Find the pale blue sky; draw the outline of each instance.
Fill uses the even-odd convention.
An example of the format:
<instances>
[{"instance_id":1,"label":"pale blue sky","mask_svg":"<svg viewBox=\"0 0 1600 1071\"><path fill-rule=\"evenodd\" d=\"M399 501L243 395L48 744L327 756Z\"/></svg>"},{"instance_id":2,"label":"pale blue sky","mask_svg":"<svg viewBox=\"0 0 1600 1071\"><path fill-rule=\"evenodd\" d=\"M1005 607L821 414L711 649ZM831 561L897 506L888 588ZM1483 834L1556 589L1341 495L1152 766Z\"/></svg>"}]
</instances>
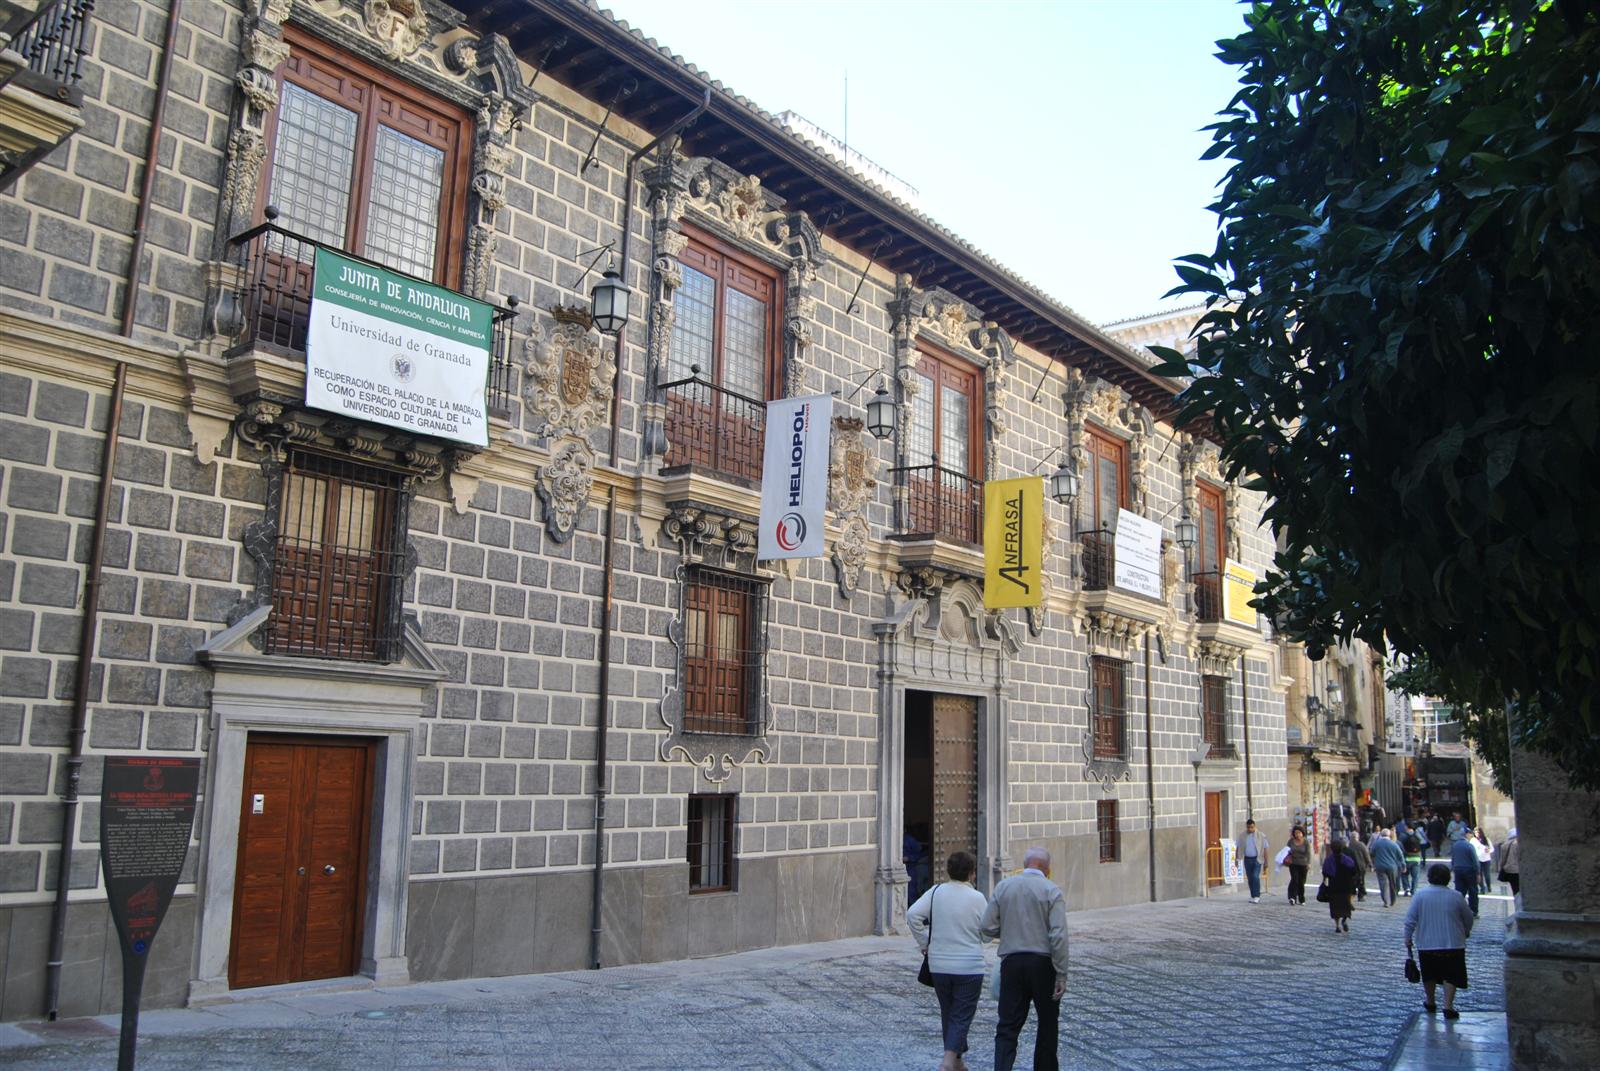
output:
<instances>
[{"instance_id":1,"label":"pale blue sky","mask_svg":"<svg viewBox=\"0 0 1600 1071\"><path fill-rule=\"evenodd\" d=\"M1200 131L1237 89L1235 72L1214 59L1212 42L1242 28L1242 9L1232 0L1069 0L974 3L928 0L600 0L616 15L770 112L793 109L837 136L844 134L844 79L849 70L849 144L920 190L922 210L1049 294L1098 323L1163 308L1160 295L1176 284L1171 258L1213 248L1215 216L1206 211L1223 162L1198 162L1210 138Z\"/></svg>"}]
</instances>

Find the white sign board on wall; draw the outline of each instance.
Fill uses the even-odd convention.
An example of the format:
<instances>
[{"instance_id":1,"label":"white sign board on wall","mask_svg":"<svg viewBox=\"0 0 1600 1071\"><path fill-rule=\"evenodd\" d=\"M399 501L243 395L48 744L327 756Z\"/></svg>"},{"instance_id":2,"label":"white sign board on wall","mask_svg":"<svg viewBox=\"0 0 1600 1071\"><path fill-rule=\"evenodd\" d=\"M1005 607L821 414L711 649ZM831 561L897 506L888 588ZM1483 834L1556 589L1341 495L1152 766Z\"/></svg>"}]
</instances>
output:
<instances>
[{"instance_id":1,"label":"white sign board on wall","mask_svg":"<svg viewBox=\"0 0 1600 1071\"><path fill-rule=\"evenodd\" d=\"M1114 566L1112 582L1115 587L1159 600L1162 598L1161 547L1162 530L1160 524L1123 509L1118 512L1114 541Z\"/></svg>"}]
</instances>

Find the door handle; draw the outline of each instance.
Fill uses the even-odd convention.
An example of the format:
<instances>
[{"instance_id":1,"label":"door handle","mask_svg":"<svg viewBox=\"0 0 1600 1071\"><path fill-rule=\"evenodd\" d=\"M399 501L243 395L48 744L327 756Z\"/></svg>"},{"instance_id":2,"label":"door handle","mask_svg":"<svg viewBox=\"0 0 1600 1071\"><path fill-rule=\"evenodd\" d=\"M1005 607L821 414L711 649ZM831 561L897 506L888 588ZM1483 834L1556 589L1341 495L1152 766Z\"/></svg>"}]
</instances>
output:
<instances>
[{"instance_id":1,"label":"door handle","mask_svg":"<svg viewBox=\"0 0 1600 1071\"><path fill-rule=\"evenodd\" d=\"M336 867L330 864L323 867L323 873L326 875L332 875L336 872Z\"/></svg>"},{"instance_id":2,"label":"door handle","mask_svg":"<svg viewBox=\"0 0 1600 1071\"><path fill-rule=\"evenodd\" d=\"M306 868L302 866L297 868L297 874L303 877L306 873Z\"/></svg>"}]
</instances>

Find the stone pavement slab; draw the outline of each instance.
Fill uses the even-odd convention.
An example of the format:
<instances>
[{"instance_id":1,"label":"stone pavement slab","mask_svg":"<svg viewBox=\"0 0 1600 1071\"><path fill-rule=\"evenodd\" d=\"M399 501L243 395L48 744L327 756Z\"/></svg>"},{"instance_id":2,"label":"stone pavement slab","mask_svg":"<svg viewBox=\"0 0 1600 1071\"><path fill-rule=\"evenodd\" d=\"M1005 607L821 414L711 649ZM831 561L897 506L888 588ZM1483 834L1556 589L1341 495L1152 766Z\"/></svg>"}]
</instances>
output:
<instances>
[{"instance_id":1,"label":"stone pavement slab","mask_svg":"<svg viewBox=\"0 0 1600 1071\"><path fill-rule=\"evenodd\" d=\"M305 1071L377 1068L383 1071L565 1071L653 1069L869 1071L934 1068L939 1056L936 1001L913 977L918 959L910 938L865 938L703 959L592 971L337 992L318 987L288 987L229 1003L143 1015L138 1065L144 1071L193 1071L198 1068ZM1388 1066L1422 997L1404 978L1401 927L1406 901L1384 910L1373 896L1357 908L1350 936L1334 935L1324 907L1228 896L1073 913L1068 917L1072 964L1062 1026L1061 1063L1074 1071L1183 1071L1299 1067L1378 1071ZM0 1026L0 1065L12 1071L114 1068L116 1016L96 1020ZM1487 898L1468 952L1473 987L1459 1001L1466 1012L1500 1012L1505 903ZM972 1031L971 1071L992 1069L993 995L986 993ZM1023 1035L1021 1066L1027 1066L1034 1033Z\"/></svg>"}]
</instances>

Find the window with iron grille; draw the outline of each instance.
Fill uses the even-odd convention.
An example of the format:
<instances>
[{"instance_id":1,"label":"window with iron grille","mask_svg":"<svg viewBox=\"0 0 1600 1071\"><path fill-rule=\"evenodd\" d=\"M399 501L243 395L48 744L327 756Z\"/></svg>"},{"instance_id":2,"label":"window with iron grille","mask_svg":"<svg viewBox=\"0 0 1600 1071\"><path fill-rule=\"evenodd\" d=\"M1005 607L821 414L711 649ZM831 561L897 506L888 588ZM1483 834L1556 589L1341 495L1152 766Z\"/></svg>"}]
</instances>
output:
<instances>
[{"instance_id":1,"label":"window with iron grille","mask_svg":"<svg viewBox=\"0 0 1600 1071\"><path fill-rule=\"evenodd\" d=\"M1126 442L1091 427L1086 438L1089 458L1083 497L1085 515L1079 522L1087 525L1077 533L1082 548L1085 590L1104 590L1110 588L1114 574L1114 532L1118 511L1129 506L1128 453Z\"/></svg>"},{"instance_id":2,"label":"window with iron grille","mask_svg":"<svg viewBox=\"0 0 1600 1071\"><path fill-rule=\"evenodd\" d=\"M674 317L662 388L667 400L666 435L669 445L665 466L695 465L745 480L760 479L765 429L765 401L777 391L779 283L775 271L697 232L679 256L682 284L674 293Z\"/></svg>"},{"instance_id":3,"label":"window with iron grille","mask_svg":"<svg viewBox=\"0 0 1600 1071\"><path fill-rule=\"evenodd\" d=\"M265 632L267 653L385 662L398 658L401 630L402 535L405 523L405 502L401 473L307 451L293 451L285 470L280 494L272 583L273 611Z\"/></svg>"},{"instance_id":4,"label":"window with iron grille","mask_svg":"<svg viewBox=\"0 0 1600 1071\"><path fill-rule=\"evenodd\" d=\"M762 645L767 591L766 580L697 565L686 570L683 604L683 632L682 675L684 732L758 736L762 731L764 661Z\"/></svg>"},{"instance_id":5,"label":"window with iron grille","mask_svg":"<svg viewBox=\"0 0 1600 1071\"><path fill-rule=\"evenodd\" d=\"M1202 707L1203 739L1210 747L1210 754L1215 757L1231 757L1234 750L1228 735L1228 680L1224 677L1207 675L1202 677Z\"/></svg>"},{"instance_id":6,"label":"window with iron grille","mask_svg":"<svg viewBox=\"0 0 1600 1071\"><path fill-rule=\"evenodd\" d=\"M906 490L901 530L906 535L929 535L966 543L981 543L983 450L982 428L983 380L977 367L931 348L924 352L913 374L915 389L910 395L908 431L902 465L895 470L899 482Z\"/></svg>"},{"instance_id":7,"label":"window with iron grille","mask_svg":"<svg viewBox=\"0 0 1600 1071\"><path fill-rule=\"evenodd\" d=\"M1093 756L1098 759L1123 759L1127 757L1125 694L1126 662L1097 656L1091 659L1091 710L1093 741Z\"/></svg>"},{"instance_id":8,"label":"window with iron grille","mask_svg":"<svg viewBox=\"0 0 1600 1071\"><path fill-rule=\"evenodd\" d=\"M734 842L737 796L725 794L691 795L688 801L687 853L690 872L689 887L690 893L732 891L735 885L735 865Z\"/></svg>"},{"instance_id":9,"label":"window with iron grille","mask_svg":"<svg viewBox=\"0 0 1600 1071\"><path fill-rule=\"evenodd\" d=\"M1096 818L1100 863L1120 861L1120 832L1118 826L1118 800L1099 800L1096 805Z\"/></svg>"}]
</instances>

